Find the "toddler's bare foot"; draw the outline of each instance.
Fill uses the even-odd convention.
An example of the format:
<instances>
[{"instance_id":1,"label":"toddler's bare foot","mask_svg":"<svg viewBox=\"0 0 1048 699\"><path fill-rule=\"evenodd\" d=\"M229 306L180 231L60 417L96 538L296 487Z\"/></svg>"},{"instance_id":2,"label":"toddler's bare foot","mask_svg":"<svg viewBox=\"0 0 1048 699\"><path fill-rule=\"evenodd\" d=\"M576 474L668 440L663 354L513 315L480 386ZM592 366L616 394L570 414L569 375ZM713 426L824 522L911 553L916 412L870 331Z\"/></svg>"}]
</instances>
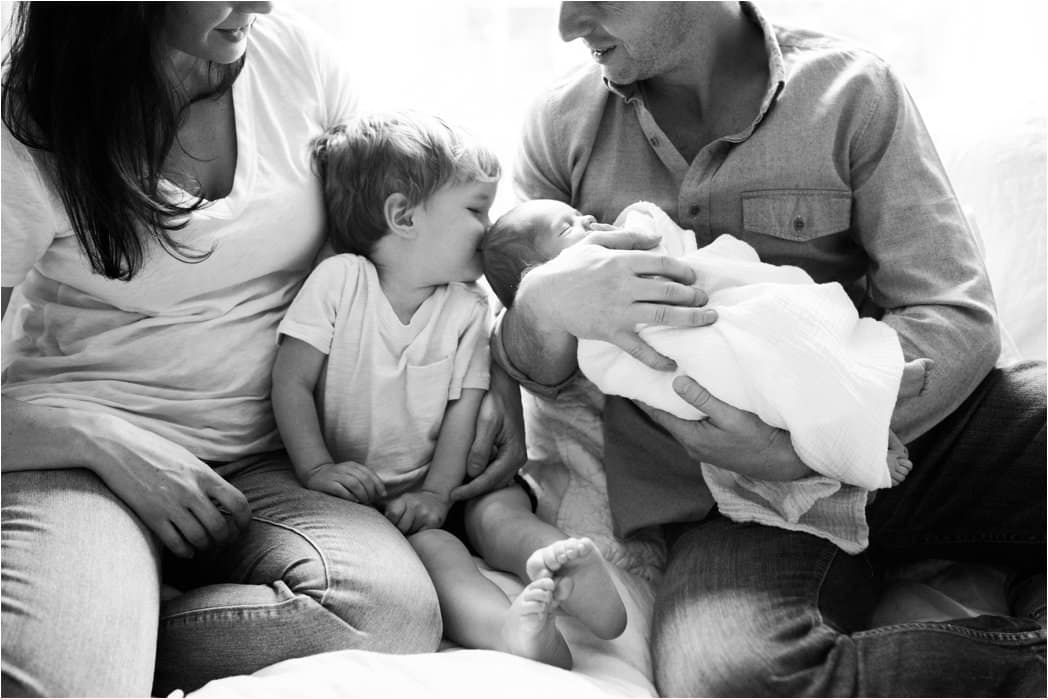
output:
<instances>
[{"instance_id":1,"label":"toddler's bare foot","mask_svg":"<svg viewBox=\"0 0 1048 699\"><path fill-rule=\"evenodd\" d=\"M589 538L567 538L535 551L529 558L526 565L527 572L532 581L551 576L556 582L556 598L565 612L577 618L600 638L609 639L617 637L624 631L627 621L625 607L603 559L595 544Z\"/></svg>"},{"instance_id":2,"label":"toddler's bare foot","mask_svg":"<svg viewBox=\"0 0 1048 699\"><path fill-rule=\"evenodd\" d=\"M513 602L506 615L502 628L503 651L566 669L572 669L572 656L562 636L555 626L552 609L555 604L554 595L556 583L549 577L532 581Z\"/></svg>"}]
</instances>

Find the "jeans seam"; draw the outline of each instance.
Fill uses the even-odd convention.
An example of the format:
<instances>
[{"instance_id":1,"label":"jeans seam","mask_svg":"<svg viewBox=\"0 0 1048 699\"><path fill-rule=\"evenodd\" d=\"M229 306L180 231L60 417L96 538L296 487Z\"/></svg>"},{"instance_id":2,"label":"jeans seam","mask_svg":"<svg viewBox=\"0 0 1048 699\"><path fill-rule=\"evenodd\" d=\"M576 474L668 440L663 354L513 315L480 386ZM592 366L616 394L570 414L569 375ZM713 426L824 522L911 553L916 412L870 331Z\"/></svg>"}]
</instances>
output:
<instances>
[{"instance_id":1,"label":"jeans seam","mask_svg":"<svg viewBox=\"0 0 1048 699\"><path fill-rule=\"evenodd\" d=\"M322 567L324 580L323 583L323 590L321 594L320 604L326 608L326 603L328 595L330 591L330 566L322 548L307 534L292 526L258 515L253 515L251 519L290 531L300 537L312 547L317 555Z\"/></svg>"},{"instance_id":2,"label":"jeans seam","mask_svg":"<svg viewBox=\"0 0 1048 699\"><path fill-rule=\"evenodd\" d=\"M266 604L246 605L240 604L224 606L217 606L188 610L164 616L161 620L161 624L166 624L179 619L204 613L217 612L231 609L235 609L239 611L246 610L251 610L272 609L296 603L300 595L293 596L295 597L272 604Z\"/></svg>"},{"instance_id":3,"label":"jeans seam","mask_svg":"<svg viewBox=\"0 0 1048 699\"><path fill-rule=\"evenodd\" d=\"M840 633L840 630L827 623L823 616L821 608L821 596L825 583L833 562L840 551L835 547L831 547L820 557L819 564L823 565L821 575L817 583L815 599L814 610L818 624Z\"/></svg>"},{"instance_id":4,"label":"jeans seam","mask_svg":"<svg viewBox=\"0 0 1048 699\"><path fill-rule=\"evenodd\" d=\"M906 622L857 632L854 636L864 636L868 637L884 635L907 630L919 630L953 634L986 641L1001 642L1023 643L1045 638L1045 630L1018 631L1014 632L999 632L978 630L965 626L941 622Z\"/></svg>"},{"instance_id":5,"label":"jeans seam","mask_svg":"<svg viewBox=\"0 0 1048 699\"><path fill-rule=\"evenodd\" d=\"M967 535L933 535L915 536L911 535L907 537L910 542L925 544L950 543L1044 543L1046 538L1024 533L1025 534ZM881 537L889 537L893 535L903 535L907 531L903 529L881 529L880 533Z\"/></svg>"}]
</instances>

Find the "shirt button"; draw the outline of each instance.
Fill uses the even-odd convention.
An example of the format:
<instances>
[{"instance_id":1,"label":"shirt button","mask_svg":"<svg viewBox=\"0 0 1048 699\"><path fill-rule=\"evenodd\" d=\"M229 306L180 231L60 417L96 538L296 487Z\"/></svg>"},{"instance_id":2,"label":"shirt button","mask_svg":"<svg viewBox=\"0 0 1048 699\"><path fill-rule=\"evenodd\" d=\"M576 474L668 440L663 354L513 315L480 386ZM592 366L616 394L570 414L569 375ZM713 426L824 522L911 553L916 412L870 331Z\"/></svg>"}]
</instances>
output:
<instances>
[{"instance_id":1,"label":"shirt button","mask_svg":"<svg viewBox=\"0 0 1048 699\"><path fill-rule=\"evenodd\" d=\"M691 216L695 216L699 214L702 208L698 205L694 205L690 207L689 212Z\"/></svg>"},{"instance_id":2,"label":"shirt button","mask_svg":"<svg viewBox=\"0 0 1048 699\"><path fill-rule=\"evenodd\" d=\"M650 144L655 147L659 147L660 141L657 137L651 137L649 140Z\"/></svg>"},{"instance_id":3,"label":"shirt button","mask_svg":"<svg viewBox=\"0 0 1048 699\"><path fill-rule=\"evenodd\" d=\"M803 230L806 224L804 219L801 215L794 218L792 223L794 230L799 232Z\"/></svg>"}]
</instances>

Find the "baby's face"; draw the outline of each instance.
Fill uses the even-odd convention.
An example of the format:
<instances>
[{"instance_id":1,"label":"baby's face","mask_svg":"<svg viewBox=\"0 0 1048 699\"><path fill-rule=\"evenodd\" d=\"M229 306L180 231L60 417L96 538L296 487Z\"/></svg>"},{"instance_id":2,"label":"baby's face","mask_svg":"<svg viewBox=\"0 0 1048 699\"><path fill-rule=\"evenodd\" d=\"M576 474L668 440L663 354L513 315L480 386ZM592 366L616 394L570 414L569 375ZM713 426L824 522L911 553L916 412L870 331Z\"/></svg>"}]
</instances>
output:
<instances>
[{"instance_id":1,"label":"baby's face","mask_svg":"<svg viewBox=\"0 0 1048 699\"><path fill-rule=\"evenodd\" d=\"M593 216L582 214L570 206L561 202L550 200L534 200L521 205L527 208L526 214L529 220L529 225L534 232L534 244L537 252L545 261L554 258L563 250L575 244L587 235L595 220Z\"/></svg>"}]
</instances>

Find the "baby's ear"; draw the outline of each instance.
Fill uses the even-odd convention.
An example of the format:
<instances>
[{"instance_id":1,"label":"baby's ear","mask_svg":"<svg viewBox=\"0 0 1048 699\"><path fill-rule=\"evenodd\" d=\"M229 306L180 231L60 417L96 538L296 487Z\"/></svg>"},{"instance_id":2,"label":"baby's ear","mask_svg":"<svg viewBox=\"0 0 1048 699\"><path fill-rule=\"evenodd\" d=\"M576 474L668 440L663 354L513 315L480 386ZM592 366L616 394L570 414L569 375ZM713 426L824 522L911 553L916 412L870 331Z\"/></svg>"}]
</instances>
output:
<instances>
[{"instance_id":1,"label":"baby's ear","mask_svg":"<svg viewBox=\"0 0 1048 699\"><path fill-rule=\"evenodd\" d=\"M406 196L400 193L395 193L388 196L384 203L383 212L387 228L392 233L405 237L414 237L416 233L413 218L415 207L411 206Z\"/></svg>"}]
</instances>

